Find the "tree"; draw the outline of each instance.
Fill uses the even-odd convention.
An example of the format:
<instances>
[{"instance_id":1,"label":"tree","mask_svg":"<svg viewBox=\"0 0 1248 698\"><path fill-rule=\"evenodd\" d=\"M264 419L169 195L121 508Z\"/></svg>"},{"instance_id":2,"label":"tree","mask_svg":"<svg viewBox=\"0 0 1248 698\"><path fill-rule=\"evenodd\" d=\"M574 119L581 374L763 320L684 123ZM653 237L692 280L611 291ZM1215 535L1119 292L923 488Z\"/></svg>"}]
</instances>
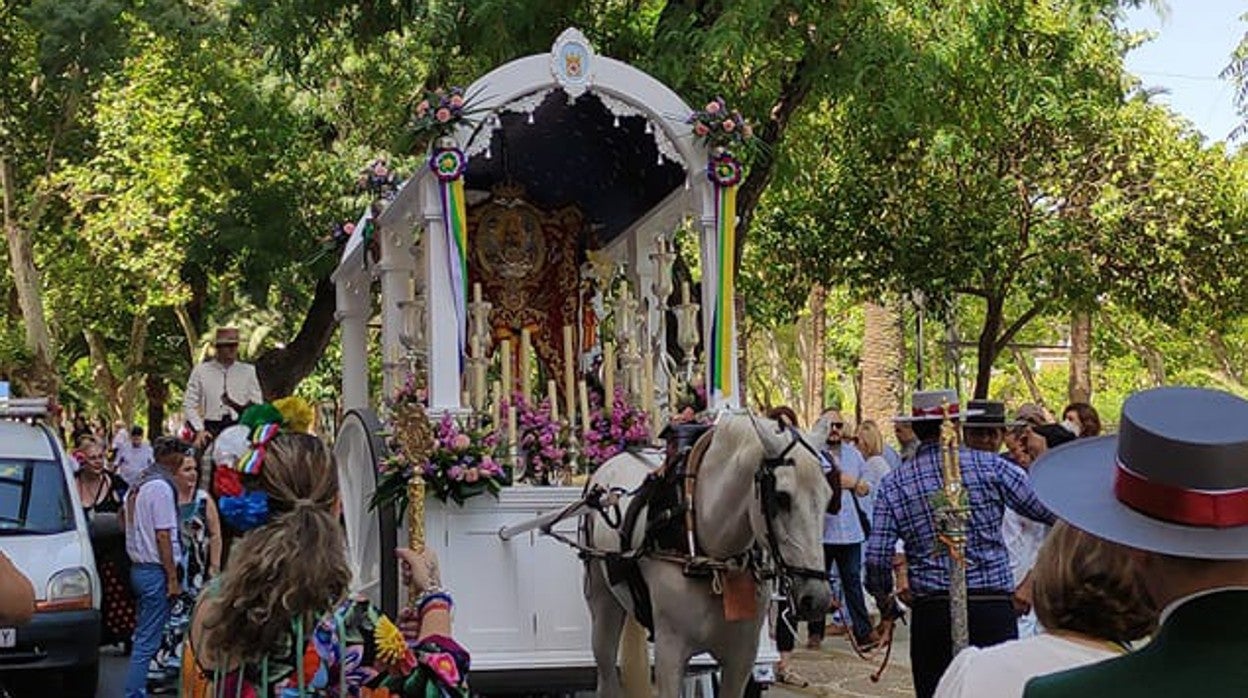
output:
<instances>
[{"instance_id":1,"label":"tree","mask_svg":"<svg viewBox=\"0 0 1248 698\"><path fill-rule=\"evenodd\" d=\"M1229 277L1218 256L1235 236L1226 212L1235 205L1220 192L1234 184L1223 156L1192 149L1170 115L1138 99L1125 100L1121 56L1130 40L1114 27L1114 2L1019 2L887 3L842 54L846 74L838 95L811 111L792 136L809 139L810 147L794 153L800 184L764 204L767 253L802 263L794 282L845 280L864 297L921 290L936 309L951 308L955 294L977 298L984 310L977 334L976 397L986 397L995 361L1027 324L1055 306L1092 306L1101 292L1148 293L1141 301L1178 301L1156 278L1155 250L1129 237L1140 219L1110 212L1139 211L1153 217L1158 227L1184 230L1185 236L1149 236L1175 257L1174 275L1189 275L1200 290L1218 278L1233 292L1243 283ZM1171 211L1153 190L1160 184L1171 199L1192 198L1179 212ZM1200 174L1216 174L1222 184L1202 196ZM1156 138L1141 139L1135 130L1150 123ZM1200 254L1199 264L1181 259L1181 251ZM1205 301L1195 289L1186 299ZM1141 165L1161 160L1166 168Z\"/></svg>"}]
</instances>

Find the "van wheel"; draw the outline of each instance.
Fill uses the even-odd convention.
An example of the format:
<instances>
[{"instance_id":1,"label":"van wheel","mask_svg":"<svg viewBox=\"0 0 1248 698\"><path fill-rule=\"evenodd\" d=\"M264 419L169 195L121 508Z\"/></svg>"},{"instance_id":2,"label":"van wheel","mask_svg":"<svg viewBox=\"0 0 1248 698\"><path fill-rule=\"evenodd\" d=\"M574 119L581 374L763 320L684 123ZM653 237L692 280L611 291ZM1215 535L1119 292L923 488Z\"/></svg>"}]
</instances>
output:
<instances>
[{"instance_id":1,"label":"van wheel","mask_svg":"<svg viewBox=\"0 0 1248 698\"><path fill-rule=\"evenodd\" d=\"M63 686L66 696L72 696L86 698L92 698L96 695L99 673L99 664L97 662L66 672L63 676Z\"/></svg>"}]
</instances>

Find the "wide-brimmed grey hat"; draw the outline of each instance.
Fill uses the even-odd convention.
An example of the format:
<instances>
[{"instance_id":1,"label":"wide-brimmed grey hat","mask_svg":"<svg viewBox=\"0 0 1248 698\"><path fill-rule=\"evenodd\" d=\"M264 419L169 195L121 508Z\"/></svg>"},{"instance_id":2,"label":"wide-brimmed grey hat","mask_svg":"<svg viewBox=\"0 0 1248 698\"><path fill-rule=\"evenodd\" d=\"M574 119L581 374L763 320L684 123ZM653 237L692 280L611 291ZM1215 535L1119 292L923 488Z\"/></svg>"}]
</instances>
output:
<instances>
[{"instance_id":1,"label":"wide-brimmed grey hat","mask_svg":"<svg viewBox=\"0 0 1248 698\"><path fill-rule=\"evenodd\" d=\"M949 389L939 389L937 390L916 391L912 397L912 410L910 415L901 415L893 418L893 422L909 422L939 420L944 420L946 405L949 417L954 420L973 415L982 414L982 410L966 409L961 411L956 391Z\"/></svg>"},{"instance_id":2,"label":"wide-brimmed grey hat","mask_svg":"<svg viewBox=\"0 0 1248 698\"><path fill-rule=\"evenodd\" d=\"M1148 390L1130 396L1123 406L1119 435L1077 440L1047 452L1028 470L1037 496L1058 516L1074 526L1111 541L1142 550L1190 558L1213 559L1248 559L1248 400L1218 390L1173 387Z\"/></svg>"}]
</instances>

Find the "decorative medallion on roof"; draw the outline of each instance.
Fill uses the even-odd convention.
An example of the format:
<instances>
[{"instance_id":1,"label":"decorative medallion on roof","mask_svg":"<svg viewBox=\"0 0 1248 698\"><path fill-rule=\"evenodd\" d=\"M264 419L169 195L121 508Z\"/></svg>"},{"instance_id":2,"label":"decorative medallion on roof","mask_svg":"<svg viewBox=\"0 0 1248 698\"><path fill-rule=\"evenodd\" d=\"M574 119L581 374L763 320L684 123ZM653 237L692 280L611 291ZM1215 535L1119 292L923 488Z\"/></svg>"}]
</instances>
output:
<instances>
[{"instance_id":1,"label":"decorative medallion on roof","mask_svg":"<svg viewBox=\"0 0 1248 698\"><path fill-rule=\"evenodd\" d=\"M592 87L595 68L595 57L593 48L582 32L574 28L569 28L559 35L552 48L551 59L551 71L555 79L567 94L570 103Z\"/></svg>"}]
</instances>

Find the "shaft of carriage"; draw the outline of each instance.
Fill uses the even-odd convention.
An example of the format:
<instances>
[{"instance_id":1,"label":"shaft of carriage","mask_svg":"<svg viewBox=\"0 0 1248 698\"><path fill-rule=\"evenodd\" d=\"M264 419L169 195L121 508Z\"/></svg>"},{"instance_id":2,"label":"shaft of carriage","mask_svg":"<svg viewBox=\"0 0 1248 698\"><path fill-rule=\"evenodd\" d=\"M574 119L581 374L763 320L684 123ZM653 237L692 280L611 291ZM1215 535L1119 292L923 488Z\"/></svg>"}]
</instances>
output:
<instances>
[{"instance_id":1,"label":"shaft of carriage","mask_svg":"<svg viewBox=\"0 0 1248 698\"><path fill-rule=\"evenodd\" d=\"M596 511L604 511L615 506L621 493L616 491L608 491L599 486L595 486L582 497L563 508L514 525L502 527L498 533L500 539L507 541L533 530L538 530L543 533L549 533L553 526L564 520L578 518Z\"/></svg>"}]
</instances>

